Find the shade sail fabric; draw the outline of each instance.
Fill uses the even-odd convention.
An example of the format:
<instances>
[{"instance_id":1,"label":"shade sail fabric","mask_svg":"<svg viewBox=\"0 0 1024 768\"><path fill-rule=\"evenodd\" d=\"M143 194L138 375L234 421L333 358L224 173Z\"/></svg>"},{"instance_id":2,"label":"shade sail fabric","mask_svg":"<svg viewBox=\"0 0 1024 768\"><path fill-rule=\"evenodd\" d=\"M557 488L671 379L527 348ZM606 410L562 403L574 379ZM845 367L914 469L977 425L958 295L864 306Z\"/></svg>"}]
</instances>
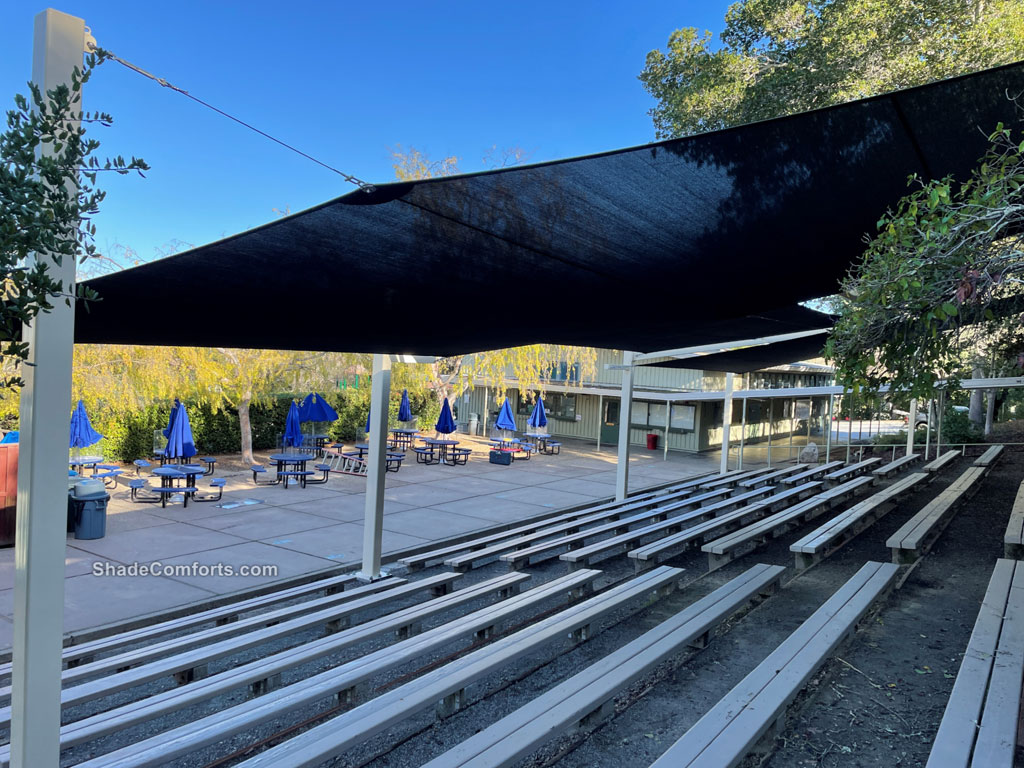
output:
<instances>
[{"instance_id":1,"label":"shade sail fabric","mask_svg":"<svg viewBox=\"0 0 1024 768\"><path fill-rule=\"evenodd\" d=\"M293 447L302 446L303 440L298 405L292 400L286 419L283 440L286 447Z\"/></svg>"},{"instance_id":2,"label":"shade sail fabric","mask_svg":"<svg viewBox=\"0 0 1024 768\"><path fill-rule=\"evenodd\" d=\"M168 442L164 450L165 457L186 459L195 456L197 452L195 446L186 408L176 400L176 404L173 410L171 424L169 428Z\"/></svg>"},{"instance_id":3,"label":"shade sail fabric","mask_svg":"<svg viewBox=\"0 0 1024 768\"><path fill-rule=\"evenodd\" d=\"M69 448L82 448L90 446L103 439L103 435L92 428L83 401L80 399L71 415L70 425Z\"/></svg>"},{"instance_id":4,"label":"shade sail fabric","mask_svg":"<svg viewBox=\"0 0 1024 768\"><path fill-rule=\"evenodd\" d=\"M397 419L402 422L406 422L411 421L413 417L411 412L411 408L407 389L403 389Z\"/></svg>"},{"instance_id":5,"label":"shade sail fabric","mask_svg":"<svg viewBox=\"0 0 1024 768\"><path fill-rule=\"evenodd\" d=\"M302 401L298 409L300 422L323 422L334 421L338 419L338 414L326 401L323 396L317 393L309 393Z\"/></svg>"},{"instance_id":6,"label":"shade sail fabric","mask_svg":"<svg viewBox=\"0 0 1024 768\"><path fill-rule=\"evenodd\" d=\"M1011 125L1015 112L1006 95L1024 92L1024 63L793 116L591 156L480 173L380 185L370 191L361 190L227 239L88 282L103 300L77 308L76 342L174 345L182 341L175 323L136 323L155 306L175 305L183 294L204 311L203 343L214 346L448 355L541 342L648 351L781 333L787 329L759 327L766 313L835 292L837 282L864 250L863 239L884 212L908 191L907 175L967 177L999 120ZM408 322L408 312L426 295L489 296L495 286L537 285L569 286L546 311L517 312L508 321L454 322ZM339 286L364 297L359 334L342 334L329 322L295 333L293 324L266 322L267 308L279 305L280 295L301 295L311 305L335 303Z\"/></svg>"},{"instance_id":7,"label":"shade sail fabric","mask_svg":"<svg viewBox=\"0 0 1024 768\"><path fill-rule=\"evenodd\" d=\"M740 373L746 373L779 365L820 357L826 340L826 333L786 341L675 360L673 359L650 363L654 367L681 368Z\"/></svg>"},{"instance_id":8,"label":"shade sail fabric","mask_svg":"<svg viewBox=\"0 0 1024 768\"><path fill-rule=\"evenodd\" d=\"M439 418L435 426L436 431L443 434L449 434L455 432L457 428L456 422L454 420L448 398L444 398Z\"/></svg>"},{"instance_id":9,"label":"shade sail fabric","mask_svg":"<svg viewBox=\"0 0 1024 768\"><path fill-rule=\"evenodd\" d=\"M528 426L535 428L541 428L546 426L548 422L542 397L538 396L538 398L527 422Z\"/></svg>"},{"instance_id":10,"label":"shade sail fabric","mask_svg":"<svg viewBox=\"0 0 1024 768\"><path fill-rule=\"evenodd\" d=\"M495 423L496 428L504 430L516 430L516 426L508 398L506 398L501 407Z\"/></svg>"}]
</instances>

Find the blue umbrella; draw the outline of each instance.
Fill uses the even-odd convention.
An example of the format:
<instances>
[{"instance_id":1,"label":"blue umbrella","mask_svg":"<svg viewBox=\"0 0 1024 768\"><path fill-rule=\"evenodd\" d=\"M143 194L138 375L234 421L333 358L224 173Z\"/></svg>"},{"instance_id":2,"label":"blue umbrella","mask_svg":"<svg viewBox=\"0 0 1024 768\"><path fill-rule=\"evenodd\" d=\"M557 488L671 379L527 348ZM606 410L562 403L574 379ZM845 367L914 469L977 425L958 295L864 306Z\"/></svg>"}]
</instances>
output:
<instances>
[{"instance_id":1,"label":"blue umbrella","mask_svg":"<svg viewBox=\"0 0 1024 768\"><path fill-rule=\"evenodd\" d=\"M497 429L516 431L516 426L508 398L506 396L499 413L495 425Z\"/></svg>"},{"instance_id":2,"label":"blue umbrella","mask_svg":"<svg viewBox=\"0 0 1024 768\"><path fill-rule=\"evenodd\" d=\"M293 400L289 409L286 420L284 435L284 446L301 446L303 441L303 437L300 424L299 410L294 400Z\"/></svg>"},{"instance_id":3,"label":"blue umbrella","mask_svg":"<svg viewBox=\"0 0 1024 768\"><path fill-rule=\"evenodd\" d=\"M71 415L69 448L82 448L92 446L104 437L92 428L82 400L80 399Z\"/></svg>"},{"instance_id":4,"label":"blue umbrella","mask_svg":"<svg viewBox=\"0 0 1024 768\"><path fill-rule=\"evenodd\" d=\"M170 412L169 421L167 426L163 431L164 437L169 439L180 405L180 401L176 398L175 399Z\"/></svg>"},{"instance_id":5,"label":"blue umbrella","mask_svg":"<svg viewBox=\"0 0 1024 768\"><path fill-rule=\"evenodd\" d=\"M370 432L371 426L370 412L368 411L367 419L366 421L365 432L368 433Z\"/></svg>"},{"instance_id":6,"label":"blue umbrella","mask_svg":"<svg viewBox=\"0 0 1024 768\"><path fill-rule=\"evenodd\" d=\"M546 426L548 421L546 415L543 399L539 395L537 401L527 422L530 427L537 428L541 428Z\"/></svg>"},{"instance_id":7,"label":"blue umbrella","mask_svg":"<svg viewBox=\"0 0 1024 768\"><path fill-rule=\"evenodd\" d=\"M339 418L337 413L326 401L323 396L317 393L310 393L303 400L298 409L300 422L325 422L334 421Z\"/></svg>"},{"instance_id":8,"label":"blue umbrella","mask_svg":"<svg viewBox=\"0 0 1024 768\"><path fill-rule=\"evenodd\" d=\"M413 417L412 414L407 389L403 389L402 393L402 397L398 413L398 421L405 422L411 421Z\"/></svg>"},{"instance_id":9,"label":"blue umbrella","mask_svg":"<svg viewBox=\"0 0 1024 768\"><path fill-rule=\"evenodd\" d=\"M195 445L186 409L176 400L169 426L168 442L163 454L169 458L179 458L186 459L196 455L197 451Z\"/></svg>"},{"instance_id":10,"label":"blue umbrella","mask_svg":"<svg viewBox=\"0 0 1024 768\"><path fill-rule=\"evenodd\" d=\"M449 434L455 432L457 428L449 403L448 398L444 398L442 407L438 421L435 425L435 430L440 433L445 434Z\"/></svg>"}]
</instances>

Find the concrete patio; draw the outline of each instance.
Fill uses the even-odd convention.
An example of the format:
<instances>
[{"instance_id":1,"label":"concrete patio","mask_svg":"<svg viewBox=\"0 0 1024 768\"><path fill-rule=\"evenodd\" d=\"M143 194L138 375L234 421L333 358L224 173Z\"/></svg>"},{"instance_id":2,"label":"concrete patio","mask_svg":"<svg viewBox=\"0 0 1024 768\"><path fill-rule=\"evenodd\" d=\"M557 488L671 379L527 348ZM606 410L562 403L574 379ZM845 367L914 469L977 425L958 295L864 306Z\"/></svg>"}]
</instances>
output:
<instances>
[{"instance_id":1,"label":"concrete patio","mask_svg":"<svg viewBox=\"0 0 1024 768\"><path fill-rule=\"evenodd\" d=\"M104 539L77 540L69 533L66 555L64 631L75 632L213 598L251 587L360 561L363 532L365 478L333 476L328 484L289 488L253 486L250 472L226 475L228 482L222 502L168 505L132 503L125 482L111 493ZM475 450L467 466L407 464L397 473L387 474L383 536L384 556L437 541L614 495L615 449L565 441L560 456L539 456L507 466L489 465L484 442L463 438ZM664 461L662 452L633 448L630 464L631 490L718 468L719 452L695 455L673 453ZM277 574L260 576L198 575L95 575L94 568L135 564L277 566ZM0 550L0 651L12 644L14 549ZM224 508L244 500L259 502Z\"/></svg>"}]
</instances>

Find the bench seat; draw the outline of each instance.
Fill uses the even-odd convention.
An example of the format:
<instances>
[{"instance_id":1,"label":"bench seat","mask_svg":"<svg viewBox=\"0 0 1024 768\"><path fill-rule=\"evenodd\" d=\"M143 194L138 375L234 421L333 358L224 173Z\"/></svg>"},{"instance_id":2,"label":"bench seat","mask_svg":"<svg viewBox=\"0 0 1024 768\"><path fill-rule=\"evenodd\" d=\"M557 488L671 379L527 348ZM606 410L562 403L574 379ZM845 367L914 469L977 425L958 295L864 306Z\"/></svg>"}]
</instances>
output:
<instances>
[{"instance_id":1,"label":"bench seat","mask_svg":"<svg viewBox=\"0 0 1024 768\"><path fill-rule=\"evenodd\" d=\"M539 535L512 548L505 547L498 557L512 568L519 568L554 557L557 550L566 547L581 546L586 539L611 532L615 534L623 533L635 525L643 525L663 520L671 513L685 514L685 510L715 503L730 493L731 489L726 488L687 497L666 504L661 503L642 512L625 517L616 516L612 521L587 528L581 528L577 525L562 535L537 542L538 538L545 538ZM477 554L484 554L486 550L446 561L454 569L466 568L467 559L478 560Z\"/></svg>"},{"instance_id":2,"label":"bench seat","mask_svg":"<svg viewBox=\"0 0 1024 768\"><path fill-rule=\"evenodd\" d=\"M759 474L753 477L741 480L736 484L740 487L750 489L777 482L783 478L796 472L802 469L801 465L797 464Z\"/></svg>"},{"instance_id":3,"label":"bench seat","mask_svg":"<svg viewBox=\"0 0 1024 768\"><path fill-rule=\"evenodd\" d=\"M650 768L734 768L760 744L766 748L774 744L774 726L784 721L786 710L808 682L862 619L876 600L890 589L898 572L898 566L888 563L868 562L660 757Z\"/></svg>"},{"instance_id":4,"label":"bench seat","mask_svg":"<svg viewBox=\"0 0 1024 768\"><path fill-rule=\"evenodd\" d=\"M175 712L248 685L260 699L260 709L266 710L282 698L294 696L297 688L317 699L316 680L330 679L333 693L351 689L375 675L379 675L452 642L492 631L545 601L569 594L570 598L586 590L600 572L590 571L550 581L524 593L518 587L530 577L525 574L506 574L366 622L325 637L242 664L194 682L66 724L61 729L62 748L88 742L130 726ZM186 753L189 739L196 746L200 734L208 744L218 740L218 729L232 722L233 710L225 710L183 725L166 734L159 734L90 761L87 765L114 766L162 766L170 757L159 750L165 738L179 737L178 744ZM298 684L294 689L276 687L276 676L367 641L390 635L397 641ZM501 601L417 635L416 630L421 622L493 593L497 593ZM1 747L0 760L6 765L8 747Z\"/></svg>"},{"instance_id":5,"label":"bench seat","mask_svg":"<svg viewBox=\"0 0 1024 768\"><path fill-rule=\"evenodd\" d=\"M680 515L624 532L586 546L571 549L560 556L560 560L568 563L570 569L582 567L601 557L607 557L636 547L644 539L651 536L661 537L680 532L685 524L689 526L709 518L714 519L720 513L729 513L748 503L755 504L774 489L774 486L766 486L746 493L740 496L728 498L716 503L698 508ZM502 557L512 557L518 553Z\"/></svg>"},{"instance_id":6,"label":"bench seat","mask_svg":"<svg viewBox=\"0 0 1024 768\"><path fill-rule=\"evenodd\" d=\"M740 556L756 549L788 530L809 520L834 507L874 482L872 478L863 476L848 481L818 494L789 508L768 516L761 520L702 546L702 551L708 553L709 570L715 570Z\"/></svg>"},{"instance_id":7,"label":"bench seat","mask_svg":"<svg viewBox=\"0 0 1024 768\"><path fill-rule=\"evenodd\" d=\"M844 466L844 461L831 461L805 470L782 479L781 483L788 486L798 485L804 482L815 480Z\"/></svg>"},{"instance_id":8,"label":"bench seat","mask_svg":"<svg viewBox=\"0 0 1024 768\"><path fill-rule=\"evenodd\" d=\"M1015 763L1021 700L1021 688L1024 675L1024 632L1021 627L1024 614L1024 564L1014 560L998 559L996 563L932 747L926 768L1011 768Z\"/></svg>"},{"instance_id":9,"label":"bench seat","mask_svg":"<svg viewBox=\"0 0 1024 768\"><path fill-rule=\"evenodd\" d=\"M926 484L931 475L924 472L915 472L863 500L828 521L791 545L790 549L795 555L795 567L799 570L807 568L836 551L894 509L901 498Z\"/></svg>"},{"instance_id":10,"label":"bench seat","mask_svg":"<svg viewBox=\"0 0 1024 768\"><path fill-rule=\"evenodd\" d=\"M903 564L912 563L927 553L955 515L956 510L976 492L981 481L991 469L993 465L968 467L950 486L941 492L893 534L886 542L886 546L891 550L893 562Z\"/></svg>"},{"instance_id":11,"label":"bench seat","mask_svg":"<svg viewBox=\"0 0 1024 768\"><path fill-rule=\"evenodd\" d=\"M1000 458L1005 449L1004 445L993 445L986 450L983 454L974 461L974 466L981 467L988 467L994 465Z\"/></svg>"},{"instance_id":12,"label":"bench seat","mask_svg":"<svg viewBox=\"0 0 1024 768\"><path fill-rule=\"evenodd\" d=\"M772 472L771 468L762 468L753 470L732 470L713 477L698 486L702 489L712 490L724 487L732 487L744 480L752 479Z\"/></svg>"},{"instance_id":13,"label":"bench seat","mask_svg":"<svg viewBox=\"0 0 1024 768\"><path fill-rule=\"evenodd\" d=\"M458 711L465 702L465 687L498 672L506 672L509 666L525 656L536 658L538 652L564 642L567 635L572 643L585 641L605 617L628 608L636 609L674 588L682 573L679 569L662 567L630 580L494 642L345 712L239 764L248 768L293 768L316 764L342 754L411 717L440 703L439 714L443 717Z\"/></svg>"},{"instance_id":14,"label":"bench seat","mask_svg":"<svg viewBox=\"0 0 1024 768\"><path fill-rule=\"evenodd\" d=\"M814 481L776 493L764 499L690 527L682 531L628 551L627 556L634 561L635 571L640 572L684 551L691 547L743 527L753 521L777 512L818 492L822 487L822 481Z\"/></svg>"},{"instance_id":15,"label":"bench seat","mask_svg":"<svg viewBox=\"0 0 1024 768\"><path fill-rule=\"evenodd\" d=\"M828 487L860 475L882 463L882 458L875 457L858 462L846 467L835 470L824 475L823 479Z\"/></svg>"},{"instance_id":16,"label":"bench seat","mask_svg":"<svg viewBox=\"0 0 1024 768\"><path fill-rule=\"evenodd\" d=\"M758 564L656 626L631 642L608 655L426 764L421 768L495 768L514 765L570 728L592 730L610 712L613 699L657 666L678 654L689 644L701 646L711 632L736 612L777 589L785 569L781 566Z\"/></svg>"},{"instance_id":17,"label":"bench seat","mask_svg":"<svg viewBox=\"0 0 1024 768\"><path fill-rule=\"evenodd\" d=\"M937 473L961 456L960 451L954 450L950 450L935 459L924 466L922 470L932 473Z\"/></svg>"},{"instance_id":18,"label":"bench seat","mask_svg":"<svg viewBox=\"0 0 1024 768\"><path fill-rule=\"evenodd\" d=\"M912 453L888 463L872 471L873 475L879 478L886 478L921 460L922 455L917 453Z\"/></svg>"},{"instance_id":19,"label":"bench seat","mask_svg":"<svg viewBox=\"0 0 1024 768\"><path fill-rule=\"evenodd\" d=\"M1017 560L1024 559L1024 482L1022 482L1018 490L1010 515L1007 527L1004 536L1004 557Z\"/></svg>"}]
</instances>

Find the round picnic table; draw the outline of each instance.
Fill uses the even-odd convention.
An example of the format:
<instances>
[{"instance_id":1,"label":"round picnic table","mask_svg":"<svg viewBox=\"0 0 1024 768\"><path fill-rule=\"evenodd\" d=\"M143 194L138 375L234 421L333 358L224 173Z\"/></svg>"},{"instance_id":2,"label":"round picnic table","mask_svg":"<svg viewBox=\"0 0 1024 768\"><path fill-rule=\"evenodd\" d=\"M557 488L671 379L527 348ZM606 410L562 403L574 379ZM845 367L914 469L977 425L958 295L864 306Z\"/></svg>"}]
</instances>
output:
<instances>
[{"instance_id":1,"label":"round picnic table","mask_svg":"<svg viewBox=\"0 0 1024 768\"><path fill-rule=\"evenodd\" d=\"M422 438L423 442L428 445L439 448L441 463L446 463L448 456L448 449L459 444L459 440L452 440L429 438Z\"/></svg>"},{"instance_id":2,"label":"round picnic table","mask_svg":"<svg viewBox=\"0 0 1024 768\"><path fill-rule=\"evenodd\" d=\"M80 456L76 458L69 459L69 468L74 469L78 467L78 471L80 475L86 467L90 467L95 468L96 465L103 462L103 458L95 456Z\"/></svg>"}]
</instances>

